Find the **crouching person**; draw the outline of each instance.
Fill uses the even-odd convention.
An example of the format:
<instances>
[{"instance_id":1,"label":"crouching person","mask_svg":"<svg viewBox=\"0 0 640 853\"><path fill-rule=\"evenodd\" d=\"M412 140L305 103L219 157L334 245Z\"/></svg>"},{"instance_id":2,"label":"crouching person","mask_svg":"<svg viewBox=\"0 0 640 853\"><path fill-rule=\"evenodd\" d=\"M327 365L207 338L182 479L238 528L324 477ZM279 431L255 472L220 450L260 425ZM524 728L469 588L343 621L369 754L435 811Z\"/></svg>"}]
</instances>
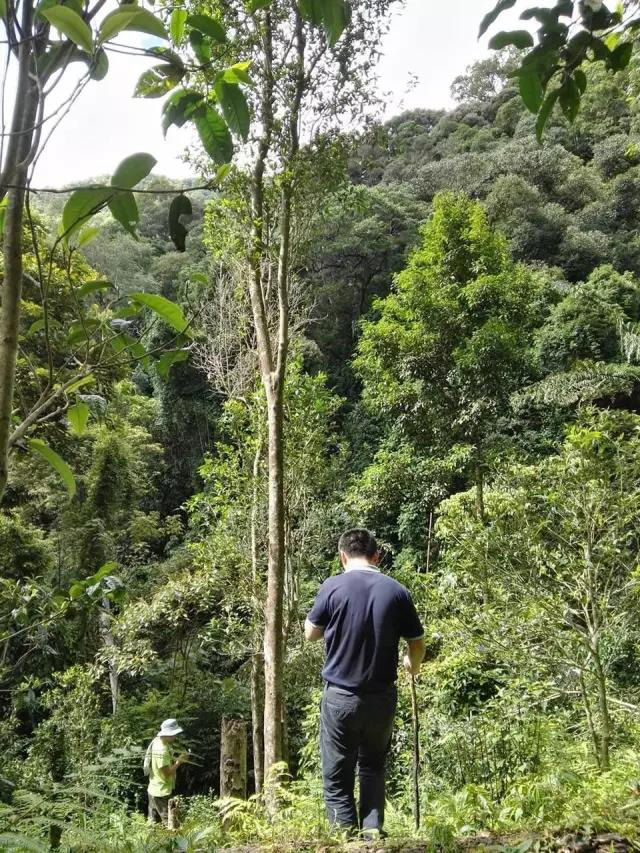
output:
<instances>
[{"instance_id":1,"label":"crouching person","mask_svg":"<svg viewBox=\"0 0 640 853\"><path fill-rule=\"evenodd\" d=\"M145 756L144 767L145 773L149 776L148 793L148 821L154 823L161 821L165 827L174 828L170 823L170 799L175 788L177 768L188 758L185 753L180 754L175 761L171 744L183 731L175 719L168 719L163 722L157 735L149 745Z\"/></svg>"}]
</instances>

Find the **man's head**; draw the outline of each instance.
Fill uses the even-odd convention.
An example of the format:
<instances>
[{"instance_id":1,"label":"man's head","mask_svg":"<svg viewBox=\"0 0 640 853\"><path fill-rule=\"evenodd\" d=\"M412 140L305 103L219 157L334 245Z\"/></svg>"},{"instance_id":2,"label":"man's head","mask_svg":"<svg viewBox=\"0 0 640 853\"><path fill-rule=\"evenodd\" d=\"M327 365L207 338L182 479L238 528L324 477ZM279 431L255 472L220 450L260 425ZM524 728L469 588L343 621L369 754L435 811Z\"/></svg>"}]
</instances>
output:
<instances>
[{"instance_id":1,"label":"man's head","mask_svg":"<svg viewBox=\"0 0 640 853\"><path fill-rule=\"evenodd\" d=\"M163 721L158 736L165 741L172 742L178 736L183 733L183 729L180 726L175 718L170 718Z\"/></svg>"},{"instance_id":2,"label":"man's head","mask_svg":"<svg viewBox=\"0 0 640 853\"><path fill-rule=\"evenodd\" d=\"M338 545L342 565L345 566L350 559L358 558L367 560L370 563L377 565L380 558L378 550L378 546L375 538L371 532L363 528L354 528L346 531L341 535Z\"/></svg>"}]
</instances>

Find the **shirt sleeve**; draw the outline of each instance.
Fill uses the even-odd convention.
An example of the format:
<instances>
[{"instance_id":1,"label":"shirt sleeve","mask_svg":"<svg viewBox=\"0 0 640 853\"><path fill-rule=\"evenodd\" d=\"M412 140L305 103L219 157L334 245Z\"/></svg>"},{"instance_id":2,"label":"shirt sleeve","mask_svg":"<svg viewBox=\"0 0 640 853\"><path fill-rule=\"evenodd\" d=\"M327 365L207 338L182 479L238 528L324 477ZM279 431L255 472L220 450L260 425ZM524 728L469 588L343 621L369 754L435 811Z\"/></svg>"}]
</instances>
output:
<instances>
[{"instance_id":1,"label":"shirt sleeve","mask_svg":"<svg viewBox=\"0 0 640 853\"><path fill-rule=\"evenodd\" d=\"M323 583L316 597L314 604L307 616L307 620L316 627L322 628L326 628L330 619L330 614L328 604L328 591Z\"/></svg>"},{"instance_id":2,"label":"shirt sleeve","mask_svg":"<svg viewBox=\"0 0 640 853\"><path fill-rule=\"evenodd\" d=\"M399 616L400 636L407 640L421 639L424 635L424 630L412 599L408 591L406 589L400 597L399 608Z\"/></svg>"}]
</instances>

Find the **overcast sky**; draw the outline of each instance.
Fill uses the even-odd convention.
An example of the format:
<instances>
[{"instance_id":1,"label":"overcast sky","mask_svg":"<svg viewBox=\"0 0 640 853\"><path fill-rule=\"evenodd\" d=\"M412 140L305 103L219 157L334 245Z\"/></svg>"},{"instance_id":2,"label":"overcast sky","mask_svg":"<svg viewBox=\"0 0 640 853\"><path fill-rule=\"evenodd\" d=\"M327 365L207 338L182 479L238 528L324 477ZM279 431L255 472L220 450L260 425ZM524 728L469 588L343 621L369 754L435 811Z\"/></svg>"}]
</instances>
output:
<instances>
[{"instance_id":1,"label":"overcast sky","mask_svg":"<svg viewBox=\"0 0 640 853\"><path fill-rule=\"evenodd\" d=\"M160 129L160 101L130 98L138 74L150 64L147 59L112 55L110 72L103 81L88 86L50 142L37 167L35 186L57 186L99 174L111 173L123 157L136 151L148 151L159 160L155 172L173 177L187 176L189 168L179 160L188 138L186 132L173 127L164 141ZM454 77L473 61L487 55L486 42L477 43L478 25L483 14L495 4L493 0L407 0L404 9L395 15L383 47L384 55L379 68L381 90L390 93L387 108L387 116L415 107L446 107L451 105L449 87ZM408 91L411 74L418 78L418 85Z\"/></svg>"}]
</instances>

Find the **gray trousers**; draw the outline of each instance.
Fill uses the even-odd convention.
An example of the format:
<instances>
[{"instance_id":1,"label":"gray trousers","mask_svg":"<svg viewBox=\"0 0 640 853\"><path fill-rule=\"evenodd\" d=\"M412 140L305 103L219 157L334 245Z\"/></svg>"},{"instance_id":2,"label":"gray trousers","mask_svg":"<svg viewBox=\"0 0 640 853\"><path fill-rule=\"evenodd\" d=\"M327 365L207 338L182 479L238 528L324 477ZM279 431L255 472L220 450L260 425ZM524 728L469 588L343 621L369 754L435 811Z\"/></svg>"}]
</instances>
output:
<instances>
[{"instance_id":1,"label":"gray trousers","mask_svg":"<svg viewBox=\"0 0 640 853\"><path fill-rule=\"evenodd\" d=\"M356 693L331 685L326 684L321 705L321 729L320 738L324 797L329 823L353 830L382 829L384 818L385 788L385 763L390 744L397 699L396 685L378 693ZM354 794L356 764L358 768L360 790L359 805L359 820L356 810Z\"/></svg>"}]
</instances>

